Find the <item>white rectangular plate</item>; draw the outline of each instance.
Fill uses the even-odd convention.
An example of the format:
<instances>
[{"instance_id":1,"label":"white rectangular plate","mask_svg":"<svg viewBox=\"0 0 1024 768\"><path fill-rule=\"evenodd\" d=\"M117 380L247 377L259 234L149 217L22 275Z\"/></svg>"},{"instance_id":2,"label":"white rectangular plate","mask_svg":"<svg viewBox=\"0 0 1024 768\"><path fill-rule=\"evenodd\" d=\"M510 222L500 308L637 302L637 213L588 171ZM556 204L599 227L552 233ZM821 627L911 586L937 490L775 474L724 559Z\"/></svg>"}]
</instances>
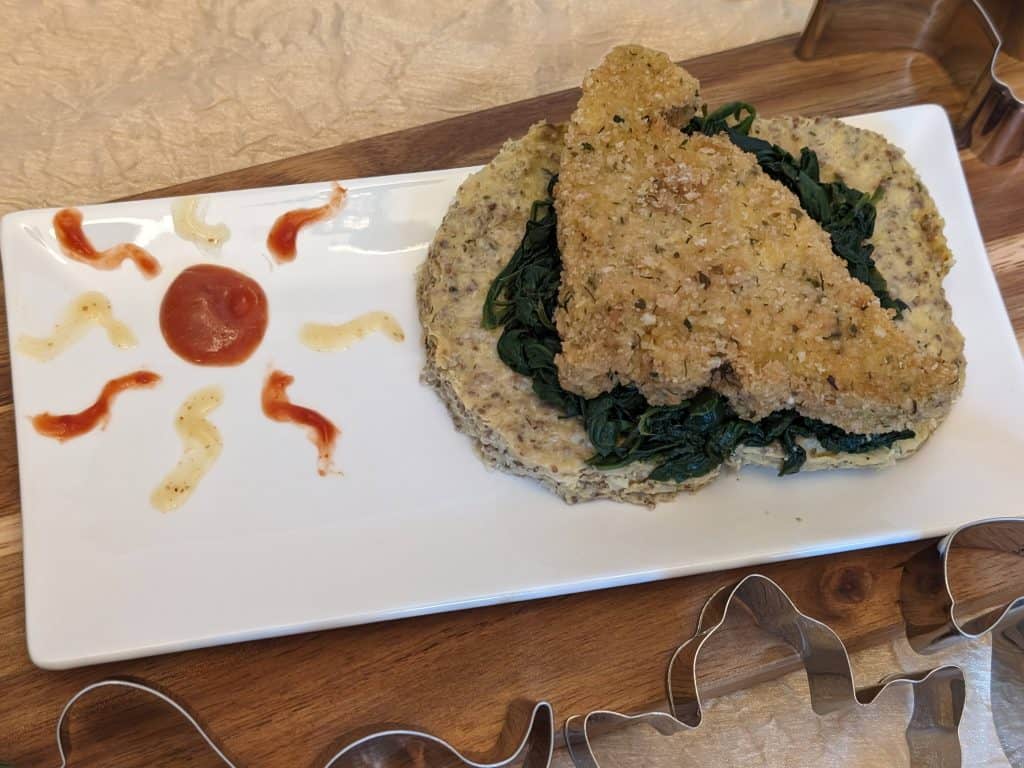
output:
<instances>
[{"instance_id":1,"label":"white rectangular plate","mask_svg":"<svg viewBox=\"0 0 1024 768\"><path fill-rule=\"evenodd\" d=\"M169 199L84 206L87 233L100 249L127 239L152 251L165 268L157 280L145 281L130 263L106 273L64 258L53 236L52 209L14 213L2 220L2 247L10 337L47 334L71 298L87 290L103 291L141 340L133 350L115 350L98 329L53 362L41 363L12 352L23 515L29 652L39 666L57 668L310 630L598 588L925 537L978 517L1015 512L1024 444L1024 366L983 246L946 116L938 106L923 106L849 118L856 125L879 131L905 150L937 202L956 263L945 284L966 341L967 385L950 418L919 454L892 470L809 473L781 479L766 469L726 475L700 493L649 509L609 502L569 506L534 482L486 469L433 392L418 381L423 358L414 295L414 273L458 186L473 168L351 181L347 203L335 219L302 230L296 262L273 266L264 244L269 226L283 211L323 203L330 185L323 183L209 195L208 221L227 223L232 233L220 256L209 257L173 233ZM167 350L156 317L163 290L182 268L204 261L223 263L257 278L268 295L271 319L267 336L253 357L239 368L201 368L186 363ZM224 437L223 455L183 508L165 515L150 507L149 494L181 453L172 416L187 395L212 383L224 388L225 402L211 417ZM314 450L301 428L269 421L260 410L260 387L270 364L296 376L292 399L320 410L344 430L335 456L343 476L317 476ZM108 428L62 444L36 434L28 418L41 411L72 412L88 405L108 379L143 366L161 373L163 381L155 390L125 393L116 401ZM298 344L298 330L305 321L342 322L372 309L394 313L408 333L402 345L377 335L339 354L315 353Z\"/></svg>"}]
</instances>

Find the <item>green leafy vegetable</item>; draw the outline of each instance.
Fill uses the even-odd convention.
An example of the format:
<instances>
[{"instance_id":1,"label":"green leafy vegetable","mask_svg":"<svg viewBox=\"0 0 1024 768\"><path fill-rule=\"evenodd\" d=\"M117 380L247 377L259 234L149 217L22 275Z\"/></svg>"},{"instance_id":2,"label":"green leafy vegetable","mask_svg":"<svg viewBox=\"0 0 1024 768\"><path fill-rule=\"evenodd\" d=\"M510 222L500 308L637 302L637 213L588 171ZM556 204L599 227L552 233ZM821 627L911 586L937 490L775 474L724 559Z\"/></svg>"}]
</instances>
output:
<instances>
[{"instance_id":1,"label":"green leafy vegetable","mask_svg":"<svg viewBox=\"0 0 1024 768\"><path fill-rule=\"evenodd\" d=\"M804 211L830 235L833 252L843 259L851 276L869 286L884 308L894 309L898 318L908 305L889 294L887 283L878 270L872 257L874 246L867 242L873 235L876 215L875 203L880 195L881 189L870 195L849 187L841 181L821 182L817 154L806 147L801 149L799 161L781 147L756 137L748 136L756 115L756 108L743 102L731 102L708 114L696 116L682 129L687 134L700 133L711 135L724 132L737 147L754 155L763 171L773 179L784 185L797 196Z\"/></svg>"},{"instance_id":2,"label":"green leafy vegetable","mask_svg":"<svg viewBox=\"0 0 1024 768\"><path fill-rule=\"evenodd\" d=\"M561 351L561 342L553 321L561 277L561 258L556 239L556 217L552 197L556 176L549 182L547 199L534 202L521 243L508 263L491 284L484 304L482 323L485 328L504 327L497 346L499 356L510 368L532 380L534 391L542 401L557 407L567 416L582 416L584 400L578 396L561 389L553 357Z\"/></svg>"},{"instance_id":3,"label":"green leafy vegetable","mask_svg":"<svg viewBox=\"0 0 1024 768\"><path fill-rule=\"evenodd\" d=\"M521 244L489 288L483 309L482 324L488 328L503 328L496 348L500 357L511 369L530 378L537 397L559 409L566 417L580 417L595 452L588 462L593 466L611 470L640 460L654 464L650 480L679 482L708 474L742 445L763 447L778 443L785 453L779 475L796 473L807 459L796 438L815 438L827 451L863 453L915 436L909 429L873 435L854 434L790 410L776 412L755 423L738 417L724 397L709 388L674 406L652 406L634 386L621 386L589 400L561 388L554 359L562 347L553 318L558 299L562 265L556 237L557 220L552 197L557 175L550 180L546 199L533 204ZM841 200L835 197L848 188L818 183L816 155L803 150L795 181L807 188L807 203L829 222L840 222L832 232L834 249L837 235L853 238L858 232L873 230L874 205L855 190ZM686 128L711 134L727 130L745 138L756 114L752 106L736 102L696 119ZM867 265L874 268L862 237L854 246L867 250ZM872 285L851 267L851 275ZM859 201L843 207L853 194ZM777 149L766 143L775 159Z\"/></svg>"},{"instance_id":4,"label":"green leafy vegetable","mask_svg":"<svg viewBox=\"0 0 1024 768\"><path fill-rule=\"evenodd\" d=\"M708 115L706 103L702 108L702 114L693 117L689 123L683 127L683 131L688 134L700 133L711 136L729 129L743 135L748 135L757 114L756 109L748 103L736 101L725 104Z\"/></svg>"}]
</instances>

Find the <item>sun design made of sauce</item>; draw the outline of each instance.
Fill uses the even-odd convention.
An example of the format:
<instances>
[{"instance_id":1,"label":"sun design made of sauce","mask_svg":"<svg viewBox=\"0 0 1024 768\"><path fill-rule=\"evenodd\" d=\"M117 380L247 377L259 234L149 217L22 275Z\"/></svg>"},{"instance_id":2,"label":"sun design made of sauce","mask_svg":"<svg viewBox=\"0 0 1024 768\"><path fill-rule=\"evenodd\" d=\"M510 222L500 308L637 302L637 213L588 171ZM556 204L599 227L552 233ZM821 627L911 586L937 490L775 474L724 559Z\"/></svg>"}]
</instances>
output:
<instances>
[{"instance_id":1,"label":"sun design made of sauce","mask_svg":"<svg viewBox=\"0 0 1024 768\"><path fill-rule=\"evenodd\" d=\"M261 285L247 274L218 264L202 263L189 266L176 276L165 291L159 309L159 326L168 348L185 361L198 366L238 366L248 361L263 342L270 318L269 302ZM150 503L161 511L170 511L184 504L219 457L223 443L219 429L207 417L223 402L223 392L215 384L190 395L174 416L174 425L182 444L182 456L153 492ZM84 336L94 324L105 329L111 343L124 348L137 343L131 329L115 317L109 299L94 290L72 301L49 337L21 337L17 350L41 362L53 359ZM269 370L260 394L261 410L271 421L292 423L306 429L317 450L317 469L320 475L332 474L333 451L341 429L317 410L291 402L286 391L295 378L280 370ZM161 264L151 253L132 243L118 243L102 251L95 247L84 231L82 213L76 209L61 209L53 218L54 234L66 257L99 270L114 270L128 260L148 279L160 274ZM109 380L95 401L79 412L64 414L43 413L33 417L33 426L42 435L64 442L106 425L115 397L128 390L153 388L161 382L160 374L142 369ZM299 334L300 342L312 349L324 351L343 349L375 331L401 342L405 335L395 319L385 312L371 312L341 324L306 323ZM346 190L334 182L328 202L320 207L291 210L275 219L267 237L267 247L279 265L296 259L299 230L308 225L331 217L343 206ZM204 207L198 198L180 198L171 203L176 234L210 253L231 236L226 224L207 224L202 218Z\"/></svg>"}]
</instances>

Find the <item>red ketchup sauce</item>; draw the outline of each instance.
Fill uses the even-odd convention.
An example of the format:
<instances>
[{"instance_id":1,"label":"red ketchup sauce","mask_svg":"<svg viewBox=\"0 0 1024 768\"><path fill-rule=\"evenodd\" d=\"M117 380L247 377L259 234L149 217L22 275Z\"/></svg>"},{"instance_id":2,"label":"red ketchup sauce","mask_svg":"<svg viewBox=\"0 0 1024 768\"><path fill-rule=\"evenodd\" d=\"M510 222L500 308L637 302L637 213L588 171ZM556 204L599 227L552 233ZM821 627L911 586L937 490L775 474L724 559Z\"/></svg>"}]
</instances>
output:
<instances>
[{"instance_id":1,"label":"red ketchup sauce","mask_svg":"<svg viewBox=\"0 0 1024 768\"><path fill-rule=\"evenodd\" d=\"M146 250L131 243L121 243L103 251L98 251L85 234L82 225L83 214L76 208L66 208L59 211L54 215L53 222L55 233L65 255L72 259L101 270L112 270L117 268L126 260L131 260L145 277L152 278L159 274L161 270L159 262Z\"/></svg>"},{"instance_id":2,"label":"red ketchup sauce","mask_svg":"<svg viewBox=\"0 0 1024 768\"><path fill-rule=\"evenodd\" d=\"M34 427L40 434L63 442L89 432L98 426L105 426L109 419L111 404L118 394L129 389L148 388L156 385L162 378L157 374L143 369L111 380L106 383L96 401L83 411L73 414L57 415L46 412L33 417L32 422Z\"/></svg>"},{"instance_id":3,"label":"red ketchup sauce","mask_svg":"<svg viewBox=\"0 0 1024 768\"><path fill-rule=\"evenodd\" d=\"M236 366L248 359L262 341L269 321L267 298L261 286L248 276L229 268L210 264L200 264L185 269L169 286L160 305L160 327L166 342L173 351L188 362L205 366Z\"/></svg>"},{"instance_id":4,"label":"red ketchup sauce","mask_svg":"<svg viewBox=\"0 0 1024 768\"><path fill-rule=\"evenodd\" d=\"M315 410L294 404L289 400L286 390L294 382L294 377L278 370L273 370L267 377L262 392L262 407L266 416L277 422L298 424L307 428L311 441L316 445L318 452L318 471L321 476L326 475L330 470L335 442L341 432L333 423Z\"/></svg>"},{"instance_id":5,"label":"red ketchup sauce","mask_svg":"<svg viewBox=\"0 0 1024 768\"><path fill-rule=\"evenodd\" d=\"M335 214L341 206L347 194L345 189L335 182L331 197L328 203L319 207L293 210L281 215L274 223L267 237L267 247L278 263L294 261L296 255L296 240L299 230L305 226L329 218Z\"/></svg>"}]
</instances>

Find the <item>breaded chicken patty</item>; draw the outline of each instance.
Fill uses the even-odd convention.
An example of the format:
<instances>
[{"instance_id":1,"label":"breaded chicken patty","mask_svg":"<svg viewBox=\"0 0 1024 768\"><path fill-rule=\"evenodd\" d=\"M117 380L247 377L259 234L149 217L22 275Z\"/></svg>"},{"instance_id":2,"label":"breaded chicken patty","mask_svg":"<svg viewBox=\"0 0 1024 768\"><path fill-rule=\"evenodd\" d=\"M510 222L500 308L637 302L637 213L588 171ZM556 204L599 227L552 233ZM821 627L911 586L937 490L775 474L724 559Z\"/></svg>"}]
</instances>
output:
<instances>
[{"instance_id":1,"label":"breaded chicken patty","mask_svg":"<svg viewBox=\"0 0 1024 768\"><path fill-rule=\"evenodd\" d=\"M849 275L845 263L832 252L829 235L801 209L798 198L762 172L755 159L722 136L685 135L678 129L700 108L699 84L664 55L638 46L617 47L584 81L582 98L568 126L555 195L563 270L556 324L563 344L557 363L562 387L590 398L621 384L633 384L654 404L675 404L707 386L724 393L740 415L754 420L787 407L855 433L884 432L945 415L959 389L960 363L915 344L894 322L894 311L883 308L869 287Z\"/></svg>"}]
</instances>

